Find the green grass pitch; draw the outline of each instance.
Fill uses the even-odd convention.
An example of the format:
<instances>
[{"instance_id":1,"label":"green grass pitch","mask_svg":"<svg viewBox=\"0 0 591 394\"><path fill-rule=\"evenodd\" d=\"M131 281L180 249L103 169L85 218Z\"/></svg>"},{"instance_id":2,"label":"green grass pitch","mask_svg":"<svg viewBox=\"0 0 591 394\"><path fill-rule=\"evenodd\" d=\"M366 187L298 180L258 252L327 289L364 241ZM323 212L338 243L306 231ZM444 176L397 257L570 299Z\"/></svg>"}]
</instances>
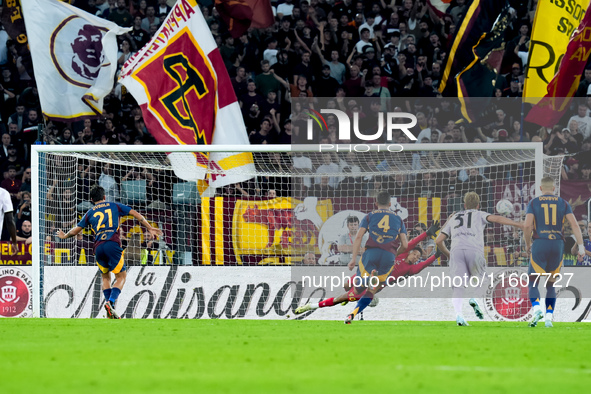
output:
<instances>
[{"instance_id":1,"label":"green grass pitch","mask_svg":"<svg viewBox=\"0 0 591 394\"><path fill-rule=\"evenodd\" d=\"M454 322L394 322L356 321L349 327L338 321L198 320L14 319L1 319L0 324L0 393L222 393L282 393L287 392L320 393L375 392L531 393L536 392L584 393L591 387L591 325L583 323L556 323L553 329L527 327L525 323L474 323L469 327L456 327Z\"/></svg>"}]
</instances>

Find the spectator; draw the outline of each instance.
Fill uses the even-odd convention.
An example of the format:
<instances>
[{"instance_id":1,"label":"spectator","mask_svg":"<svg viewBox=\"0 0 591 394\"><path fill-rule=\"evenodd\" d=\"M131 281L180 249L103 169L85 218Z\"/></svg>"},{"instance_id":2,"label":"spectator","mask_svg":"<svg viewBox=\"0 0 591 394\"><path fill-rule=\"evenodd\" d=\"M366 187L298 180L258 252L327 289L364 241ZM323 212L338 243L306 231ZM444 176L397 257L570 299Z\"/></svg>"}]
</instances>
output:
<instances>
[{"instance_id":1,"label":"spectator","mask_svg":"<svg viewBox=\"0 0 591 394\"><path fill-rule=\"evenodd\" d=\"M546 154L553 155L575 153L579 151L579 147L578 147L575 139L571 137L568 129L557 125L553 129L551 134L544 146Z\"/></svg>"},{"instance_id":2,"label":"spectator","mask_svg":"<svg viewBox=\"0 0 591 394\"><path fill-rule=\"evenodd\" d=\"M150 39L150 35L148 30L142 28L142 16L136 14L133 19L133 26L132 30L128 33L134 43L133 47L137 49L141 49L144 45L148 43ZM140 1L145 4L145 0Z\"/></svg>"},{"instance_id":3,"label":"spectator","mask_svg":"<svg viewBox=\"0 0 591 394\"><path fill-rule=\"evenodd\" d=\"M20 201L16 211L16 218L17 228L19 228L21 223L26 220L30 221L32 220L31 207L31 193L27 191L21 193L21 201Z\"/></svg>"},{"instance_id":4,"label":"spectator","mask_svg":"<svg viewBox=\"0 0 591 394\"><path fill-rule=\"evenodd\" d=\"M23 242L24 241L27 245L32 243L32 225L30 220L24 220L19 224L21 225L17 225L17 241Z\"/></svg>"},{"instance_id":5,"label":"spectator","mask_svg":"<svg viewBox=\"0 0 591 394\"><path fill-rule=\"evenodd\" d=\"M0 186L9 192L12 201L13 207L18 206L20 189L22 184L22 181L16 177L17 172L15 166L9 165L6 172L6 178L4 178L0 184Z\"/></svg>"},{"instance_id":6,"label":"spectator","mask_svg":"<svg viewBox=\"0 0 591 394\"><path fill-rule=\"evenodd\" d=\"M304 255L304 256L301 263L303 265L312 266L310 265L315 265L317 264L317 260L315 254L311 252L309 252Z\"/></svg>"},{"instance_id":7,"label":"spectator","mask_svg":"<svg viewBox=\"0 0 591 394\"><path fill-rule=\"evenodd\" d=\"M238 98L242 97L243 95L247 93L246 71L244 67L241 66L236 69L236 75L232 79L232 83L235 93Z\"/></svg>"},{"instance_id":8,"label":"spectator","mask_svg":"<svg viewBox=\"0 0 591 394\"><path fill-rule=\"evenodd\" d=\"M571 157L567 160L566 160L565 164L567 169L564 179L569 180L575 180L579 179L579 161Z\"/></svg>"},{"instance_id":9,"label":"spectator","mask_svg":"<svg viewBox=\"0 0 591 394\"><path fill-rule=\"evenodd\" d=\"M152 26L159 26L160 24L160 19L156 16L155 11L155 7L151 5L149 5L146 9L146 16L147 17L143 18L141 28L146 31L150 32L151 25Z\"/></svg>"},{"instance_id":10,"label":"spectator","mask_svg":"<svg viewBox=\"0 0 591 394\"><path fill-rule=\"evenodd\" d=\"M156 16L162 21L166 18L172 9L167 4L167 0L158 0L158 6L156 10Z\"/></svg>"},{"instance_id":11,"label":"spectator","mask_svg":"<svg viewBox=\"0 0 591 394\"><path fill-rule=\"evenodd\" d=\"M368 47L373 47L371 41L370 42L371 37L371 33L369 29L370 28L364 27L366 28L360 29L360 40L356 43L355 48L354 48L357 53L362 54L360 53L365 53L365 48Z\"/></svg>"},{"instance_id":12,"label":"spectator","mask_svg":"<svg viewBox=\"0 0 591 394\"><path fill-rule=\"evenodd\" d=\"M578 131L583 137L583 139L588 139L591 135L591 118L588 114L588 109L585 103L580 103L577 107L577 115L573 115L569 120L568 124L570 125L572 121L576 121L578 125Z\"/></svg>"},{"instance_id":13,"label":"spectator","mask_svg":"<svg viewBox=\"0 0 591 394\"><path fill-rule=\"evenodd\" d=\"M19 133L22 130L26 123L27 116L25 114L25 106L21 104L20 104L16 106L16 112L11 115L8 120L9 125L11 123L17 124Z\"/></svg>"},{"instance_id":14,"label":"spectator","mask_svg":"<svg viewBox=\"0 0 591 394\"><path fill-rule=\"evenodd\" d=\"M31 167L26 167L24 172L22 176L22 181L20 190L21 192L28 191L26 192L31 192Z\"/></svg>"},{"instance_id":15,"label":"spectator","mask_svg":"<svg viewBox=\"0 0 591 394\"><path fill-rule=\"evenodd\" d=\"M264 99L261 95L256 92L257 86L253 80L248 80L247 85L247 93L240 98L240 104L244 115L248 114L248 111L252 111L253 104L256 104L257 110L261 106Z\"/></svg>"},{"instance_id":16,"label":"spectator","mask_svg":"<svg viewBox=\"0 0 591 394\"><path fill-rule=\"evenodd\" d=\"M271 132L272 122L268 118L264 118L260 124L260 128L258 132L251 132L249 139L252 144L271 144L275 142L274 136Z\"/></svg>"},{"instance_id":17,"label":"spectator","mask_svg":"<svg viewBox=\"0 0 591 394\"><path fill-rule=\"evenodd\" d=\"M308 83L308 78L304 75L300 75L297 79L296 85L290 85L291 97L309 97L309 98L313 97L312 91L310 89Z\"/></svg>"},{"instance_id":18,"label":"spectator","mask_svg":"<svg viewBox=\"0 0 591 394\"><path fill-rule=\"evenodd\" d=\"M282 85L275 77L270 70L270 64L269 60L261 60L261 67L262 73L258 75L255 79L255 83L262 97L268 97L267 93L271 92L278 93Z\"/></svg>"},{"instance_id":19,"label":"spectator","mask_svg":"<svg viewBox=\"0 0 591 394\"><path fill-rule=\"evenodd\" d=\"M269 91L267 94L267 99L261 103L261 112L262 116L267 116L271 114L271 111L274 111L273 115L277 121L279 125L281 121L280 105L277 101L277 93L274 91Z\"/></svg>"},{"instance_id":20,"label":"spectator","mask_svg":"<svg viewBox=\"0 0 591 394\"><path fill-rule=\"evenodd\" d=\"M131 58L135 52L135 50L133 46L132 47L132 42L128 39L123 39L120 45L120 49L117 55L118 61L117 59L118 69L121 69L125 62ZM122 1L124 0L120 0L118 1Z\"/></svg>"},{"instance_id":21,"label":"spectator","mask_svg":"<svg viewBox=\"0 0 591 394\"><path fill-rule=\"evenodd\" d=\"M312 196L325 199L334 197L334 188L329 185L329 177L324 175L320 177L320 182L315 184L308 191L308 196Z\"/></svg>"},{"instance_id":22,"label":"spectator","mask_svg":"<svg viewBox=\"0 0 591 394\"><path fill-rule=\"evenodd\" d=\"M131 27L133 22L133 16L128 12L129 8L126 3L126 0L117 0L117 8L109 12L108 19L113 22L120 26L125 27Z\"/></svg>"},{"instance_id":23,"label":"spectator","mask_svg":"<svg viewBox=\"0 0 591 394\"><path fill-rule=\"evenodd\" d=\"M61 135L57 137L57 142L63 145L67 145L72 144L75 142L74 136L73 138L72 132L70 128L64 128L62 131Z\"/></svg>"},{"instance_id":24,"label":"spectator","mask_svg":"<svg viewBox=\"0 0 591 394\"><path fill-rule=\"evenodd\" d=\"M120 197L118 184L113 175L112 165L107 162L102 165L102 171L100 176L98 180L98 184L105 189L105 194L107 201L118 202Z\"/></svg>"},{"instance_id":25,"label":"spectator","mask_svg":"<svg viewBox=\"0 0 591 394\"><path fill-rule=\"evenodd\" d=\"M3 174L7 171L9 167L14 167L15 171L15 177L21 178L24 172L26 165L25 161L17 155L17 148L13 143L7 146L8 156L4 159L0 165L0 170Z\"/></svg>"},{"instance_id":26,"label":"spectator","mask_svg":"<svg viewBox=\"0 0 591 394\"><path fill-rule=\"evenodd\" d=\"M277 39L272 37L267 40L267 47L263 53L263 61L267 61L268 64L271 68L277 61L277 57L278 53L277 44L278 44ZM291 45L291 41L288 41L286 48L287 50Z\"/></svg>"},{"instance_id":27,"label":"spectator","mask_svg":"<svg viewBox=\"0 0 591 394\"><path fill-rule=\"evenodd\" d=\"M331 153L322 153L322 163L316 170L316 174L330 174L329 183L331 188L336 188L340 180L338 176L336 175L340 173L339 165L334 162L333 157ZM315 183L318 184L321 182L321 176L315 176Z\"/></svg>"},{"instance_id":28,"label":"spectator","mask_svg":"<svg viewBox=\"0 0 591 394\"><path fill-rule=\"evenodd\" d=\"M324 96L328 96L332 97L336 95L336 91L340 86L336 79L330 76L331 73L331 69L329 65L326 64L322 66L322 74L320 78L315 82L315 87L316 95Z\"/></svg>"}]
</instances>

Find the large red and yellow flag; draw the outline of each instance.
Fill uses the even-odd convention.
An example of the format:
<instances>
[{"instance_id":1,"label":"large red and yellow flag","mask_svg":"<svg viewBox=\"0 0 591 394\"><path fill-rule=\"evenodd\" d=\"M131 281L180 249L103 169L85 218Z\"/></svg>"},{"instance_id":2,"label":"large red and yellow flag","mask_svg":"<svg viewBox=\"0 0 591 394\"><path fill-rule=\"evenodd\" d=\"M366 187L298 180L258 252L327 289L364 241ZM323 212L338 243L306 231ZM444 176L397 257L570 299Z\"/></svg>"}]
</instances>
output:
<instances>
[{"instance_id":1,"label":"large red and yellow flag","mask_svg":"<svg viewBox=\"0 0 591 394\"><path fill-rule=\"evenodd\" d=\"M580 0L558 1L540 0L537 6L529 48L528 61L523 95L524 101L535 104L546 95L548 85L556 73L560 62L566 50L570 37L579 24L585 14L589 4L589 0Z\"/></svg>"},{"instance_id":2,"label":"large red and yellow flag","mask_svg":"<svg viewBox=\"0 0 591 394\"><path fill-rule=\"evenodd\" d=\"M124 65L120 75L120 81L129 91L140 105L147 128L160 144L204 145L249 144L248 136L237 100L227 71L208 26L195 0L179 0L150 42ZM210 186L217 187L250 179L254 170L251 153L236 154L223 152L207 154L169 154L170 159L177 176L185 180L196 181L207 178Z\"/></svg>"},{"instance_id":3,"label":"large red and yellow flag","mask_svg":"<svg viewBox=\"0 0 591 394\"><path fill-rule=\"evenodd\" d=\"M578 27L574 32L572 37L567 47L565 55L563 56L557 73L548 85L546 95L528 114L525 120L534 123L547 127L552 127L558 123L568 108L579 86L580 80L591 53L591 14L586 14Z\"/></svg>"}]
</instances>

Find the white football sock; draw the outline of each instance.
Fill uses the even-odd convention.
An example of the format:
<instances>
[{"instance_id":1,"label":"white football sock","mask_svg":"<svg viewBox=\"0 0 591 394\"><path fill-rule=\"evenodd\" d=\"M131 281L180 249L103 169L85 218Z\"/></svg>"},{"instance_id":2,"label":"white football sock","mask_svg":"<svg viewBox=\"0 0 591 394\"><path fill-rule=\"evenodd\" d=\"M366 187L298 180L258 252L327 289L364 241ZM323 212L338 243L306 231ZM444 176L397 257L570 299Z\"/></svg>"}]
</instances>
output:
<instances>
[{"instance_id":1,"label":"white football sock","mask_svg":"<svg viewBox=\"0 0 591 394\"><path fill-rule=\"evenodd\" d=\"M453 288L452 304L453 304L456 315L463 316L462 311L464 288L462 287L455 287L457 288Z\"/></svg>"},{"instance_id":2,"label":"white football sock","mask_svg":"<svg viewBox=\"0 0 591 394\"><path fill-rule=\"evenodd\" d=\"M553 321L553 313L546 313L545 318L546 321Z\"/></svg>"}]
</instances>

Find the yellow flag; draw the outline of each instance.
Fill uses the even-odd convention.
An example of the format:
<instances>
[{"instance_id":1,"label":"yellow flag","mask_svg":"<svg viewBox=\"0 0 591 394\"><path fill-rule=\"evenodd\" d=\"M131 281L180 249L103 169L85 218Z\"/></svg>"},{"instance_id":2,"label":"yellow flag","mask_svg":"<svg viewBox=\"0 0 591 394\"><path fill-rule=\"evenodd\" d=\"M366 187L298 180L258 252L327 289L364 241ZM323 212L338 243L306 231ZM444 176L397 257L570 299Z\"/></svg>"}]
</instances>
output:
<instances>
[{"instance_id":1,"label":"yellow flag","mask_svg":"<svg viewBox=\"0 0 591 394\"><path fill-rule=\"evenodd\" d=\"M527 69L523 96L526 102L536 103L547 94L547 86L556 73L566 50L570 37L578 26L588 7L590 0L539 0L536 12L529 49Z\"/></svg>"}]
</instances>

